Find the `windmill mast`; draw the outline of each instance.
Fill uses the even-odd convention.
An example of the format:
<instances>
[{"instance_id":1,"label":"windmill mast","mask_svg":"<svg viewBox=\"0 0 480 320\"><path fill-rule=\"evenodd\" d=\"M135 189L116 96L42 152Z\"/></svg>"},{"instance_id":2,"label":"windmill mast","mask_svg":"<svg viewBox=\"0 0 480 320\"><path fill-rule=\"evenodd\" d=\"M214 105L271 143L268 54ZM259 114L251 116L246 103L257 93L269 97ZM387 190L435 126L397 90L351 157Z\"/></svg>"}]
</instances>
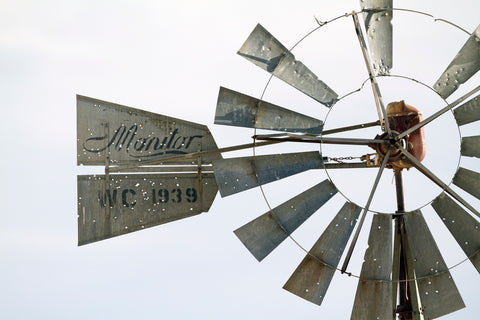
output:
<instances>
[{"instance_id":1,"label":"windmill mast","mask_svg":"<svg viewBox=\"0 0 480 320\"><path fill-rule=\"evenodd\" d=\"M395 311L395 315L398 314L398 320L408 320L413 319L414 314L412 306L411 282L406 280L411 279L410 275L413 275L407 263L408 260L407 255L406 238L403 215L406 212L404 183L403 176L403 169L396 169L394 173L396 188L397 208L396 215L394 215L396 232L394 246L394 260L392 274L393 279L398 281L398 290L396 285L393 286L393 292ZM415 313L420 316L420 311Z\"/></svg>"}]
</instances>

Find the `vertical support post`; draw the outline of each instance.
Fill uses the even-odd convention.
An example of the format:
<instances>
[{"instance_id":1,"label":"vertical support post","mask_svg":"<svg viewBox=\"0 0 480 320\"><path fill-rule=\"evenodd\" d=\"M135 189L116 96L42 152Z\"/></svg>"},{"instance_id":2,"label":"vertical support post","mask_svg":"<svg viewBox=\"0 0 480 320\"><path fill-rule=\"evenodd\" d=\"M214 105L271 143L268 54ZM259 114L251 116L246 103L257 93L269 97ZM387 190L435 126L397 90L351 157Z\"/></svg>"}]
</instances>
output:
<instances>
[{"instance_id":1,"label":"vertical support post","mask_svg":"<svg viewBox=\"0 0 480 320\"><path fill-rule=\"evenodd\" d=\"M404 213L405 211L405 194L404 187L403 174L403 170L401 169L399 170L395 169L395 180L396 186L397 206L397 213Z\"/></svg>"},{"instance_id":2,"label":"vertical support post","mask_svg":"<svg viewBox=\"0 0 480 320\"><path fill-rule=\"evenodd\" d=\"M395 290L393 295L397 298L397 287L398 287L398 303L396 311L400 320L409 320L413 318L413 316L410 290L411 288L411 283L406 280L411 279L407 262L407 253L405 232L404 225L403 213L405 213L405 196L403 176L403 169L394 169L395 177L397 204L397 213L394 217L396 221L395 225L396 229L396 238L394 252L396 256L394 258L394 263L392 272L394 273L393 279L399 280L398 286L392 286Z\"/></svg>"}]
</instances>

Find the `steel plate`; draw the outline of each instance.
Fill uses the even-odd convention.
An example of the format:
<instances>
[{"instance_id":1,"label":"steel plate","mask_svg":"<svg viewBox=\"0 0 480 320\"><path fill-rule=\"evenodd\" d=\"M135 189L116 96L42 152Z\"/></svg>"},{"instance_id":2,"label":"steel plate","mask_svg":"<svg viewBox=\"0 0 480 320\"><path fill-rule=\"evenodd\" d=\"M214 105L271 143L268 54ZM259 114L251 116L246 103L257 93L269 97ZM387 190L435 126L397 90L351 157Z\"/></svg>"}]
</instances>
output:
<instances>
[{"instance_id":1,"label":"steel plate","mask_svg":"<svg viewBox=\"0 0 480 320\"><path fill-rule=\"evenodd\" d=\"M364 260L357 288L351 319L392 319L394 312L394 308L392 304L392 295L393 291L391 279L392 265L392 219L391 215L377 214L373 218L368 243L368 248L365 253Z\"/></svg>"},{"instance_id":2,"label":"steel plate","mask_svg":"<svg viewBox=\"0 0 480 320\"><path fill-rule=\"evenodd\" d=\"M453 179L453 183L467 192L479 199L480 199L480 173L467 169L460 167L459 168Z\"/></svg>"},{"instance_id":3,"label":"steel plate","mask_svg":"<svg viewBox=\"0 0 480 320\"><path fill-rule=\"evenodd\" d=\"M444 99L448 97L462 84L472 77L480 68L480 24L469 38L437 81L434 86L434 88L440 95Z\"/></svg>"},{"instance_id":4,"label":"steel plate","mask_svg":"<svg viewBox=\"0 0 480 320\"><path fill-rule=\"evenodd\" d=\"M310 152L282 154L267 155L225 159L218 160L213 162L213 166L217 183L222 197L228 196L243 191L293 175L310 169L322 167L323 163L322 156L318 151Z\"/></svg>"},{"instance_id":5,"label":"steel plate","mask_svg":"<svg viewBox=\"0 0 480 320\"><path fill-rule=\"evenodd\" d=\"M330 108L336 102L338 95L322 81L310 70L301 62L296 60L293 54L275 38L264 28L259 23L240 49L238 54L270 73L294 87L312 98Z\"/></svg>"},{"instance_id":6,"label":"steel plate","mask_svg":"<svg viewBox=\"0 0 480 320\"><path fill-rule=\"evenodd\" d=\"M286 132L301 132L315 134L321 134L323 127L322 121L258 99L243 94L232 90L221 87L218 98L215 119L215 124L264 129Z\"/></svg>"},{"instance_id":7,"label":"steel plate","mask_svg":"<svg viewBox=\"0 0 480 320\"><path fill-rule=\"evenodd\" d=\"M78 244L81 245L140 230L172 221L196 215L209 209L217 192L217 188L213 174L163 174L159 175L147 174L109 175L108 183L104 175L82 175L77 177L78 189Z\"/></svg>"},{"instance_id":8,"label":"steel plate","mask_svg":"<svg viewBox=\"0 0 480 320\"><path fill-rule=\"evenodd\" d=\"M405 232L407 236L408 247L411 255L411 260L415 273L421 305L425 319L434 319L455 311L465 307L462 299L447 267L425 221L421 212L418 210L404 214L405 228Z\"/></svg>"},{"instance_id":9,"label":"steel plate","mask_svg":"<svg viewBox=\"0 0 480 320\"><path fill-rule=\"evenodd\" d=\"M347 202L332 221L291 276L283 288L300 297L318 305L321 305L330 283L346 245L358 218L361 208L352 203Z\"/></svg>"},{"instance_id":10,"label":"steel plate","mask_svg":"<svg viewBox=\"0 0 480 320\"><path fill-rule=\"evenodd\" d=\"M273 209L250 222L235 231L235 234L255 257L259 262L269 254L304 222L334 195L337 193L337 189L329 180L325 180Z\"/></svg>"},{"instance_id":11,"label":"steel plate","mask_svg":"<svg viewBox=\"0 0 480 320\"><path fill-rule=\"evenodd\" d=\"M216 150L217 146L210 132L206 126L140 110L82 96L77 96L77 159L78 165L121 165L138 163L144 161L164 158L201 151ZM215 159L221 158L220 153L213 153L201 157L202 163L208 163ZM199 159L177 160L168 164L199 162Z\"/></svg>"},{"instance_id":12,"label":"steel plate","mask_svg":"<svg viewBox=\"0 0 480 320\"><path fill-rule=\"evenodd\" d=\"M432 206L455 239L480 274L480 223L476 220L454 201L444 193L443 193L432 202Z\"/></svg>"},{"instance_id":13,"label":"steel plate","mask_svg":"<svg viewBox=\"0 0 480 320\"><path fill-rule=\"evenodd\" d=\"M369 44L372 63L377 75L388 75L393 65L392 50L393 42L392 38L393 30L392 24L393 10L370 10L368 9L387 8L392 8L392 0L366 0L361 2L361 6L364 11L364 15L365 27Z\"/></svg>"},{"instance_id":14,"label":"steel plate","mask_svg":"<svg viewBox=\"0 0 480 320\"><path fill-rule=\"evenodd\" d=\"M458 125L460 126L474 122L480 120L480 96L476 96L476 97L470 100L464 104L455 109L454 110L454 116L456 120Z\"/></svg>"}]
</instances>

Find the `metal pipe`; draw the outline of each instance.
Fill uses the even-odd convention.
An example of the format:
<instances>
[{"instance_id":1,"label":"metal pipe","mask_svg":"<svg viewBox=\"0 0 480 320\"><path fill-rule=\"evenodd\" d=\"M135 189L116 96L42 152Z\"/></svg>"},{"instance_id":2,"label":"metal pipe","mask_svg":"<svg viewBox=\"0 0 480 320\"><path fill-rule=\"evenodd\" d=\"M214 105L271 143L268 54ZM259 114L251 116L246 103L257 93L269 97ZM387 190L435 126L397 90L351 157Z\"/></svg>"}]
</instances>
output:
<instances>
[{"instance_id":1,"label":"metal pipe","mask_svg":"<svg viewBox=\"0 0 480 320\"><path fill-rule=\"evenodd\" d=\"M343 127L334 129L326 130L325 129L322 133L322 135L327 135L341 132L354 130L366 128L380 125L380 121L374 121L376 122L371 122L363 124L356 125Z\"/></svg>"},{"instance_id":2,"label":"metal pipe","mask_svg":"<svg viewBox=\"0 0 480 320\"><path fill-rule=\"evenodd\" d=\"M368 146L372 144L384 144L387 140L379 139L370 139L348 138L334 138L319 136L300 136L288 135L285 137L280 137L268 135L257 135L252 138L259 140L273 141L292 142L316 143L327 144L357 145L364 145Z\"/></svg>"},{"instance_id":3,"label":"metal pipe","mask_svg":"<svg viewBox=\"0 0 480 320\"><path fill-rule=\"evenodd\" d=\"M405 194L403 176L403 170L399 169L401 170L395 171L396 194L397 200L397 213L404 213L405 211Z\"/></svg>"}]
</instances>

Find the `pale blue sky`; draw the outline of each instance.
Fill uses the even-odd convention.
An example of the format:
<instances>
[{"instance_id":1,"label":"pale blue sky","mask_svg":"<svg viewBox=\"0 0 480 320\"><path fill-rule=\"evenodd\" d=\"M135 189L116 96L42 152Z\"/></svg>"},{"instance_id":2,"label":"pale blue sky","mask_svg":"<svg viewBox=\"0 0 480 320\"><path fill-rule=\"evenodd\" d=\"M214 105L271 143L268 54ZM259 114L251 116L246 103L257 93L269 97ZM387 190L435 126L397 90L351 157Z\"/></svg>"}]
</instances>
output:
<instances>
[{"instance_id":1,"label":"pale blue sky","mask_svg":"<svg viewBox=\"0 0 480 320\"><path fill-rule=\"evenodd\" d=\"M253 131L213 125L218 89L221 85L259 98L269 75L235 54L256 24L260 23L289 48L316 25L315 19L326 20L360 8L358 1L251 1L46 1L0 0L0 92L3 114L1 125L2 171L1 202L7 204L1 212L0 255L0 318L5 319L315 319L349 319L357 283L356 279L336 274L322 306L318 307L281 289L305 254L290 240L259 264L231 232L266 211L267 207L258 189L227 198L217 197L209 213L192 218L77 248L76 174L102 173L101 168L76 167L76 93L208 125L220 147L249 142ZM427 82L439 76L467 38L464 33L430 19L398 14L395 18L402 22L394 57L399 71ZM338 21L339 29L325 27L325 34L299 47L296 57L317 72L321 79L344 93L357 88L366 75L358 44L354 40L353 23ZM394 1L394 7L416 9L452 21L471 32L479 25L479 0L425 1ZM467 261L451 271L468 308L441 319L477 319L480 312L478 300L479 275ZM323 117L325 113L316 111L316 105L295 92L289 92L280 84L273 83L266 97L279 104L298 108L313 116ZM432 230L439 238L439 245L450 267L463 259L463 255L441 226ZM279 185L265 189L273 194L272 201L290 197L315 182L306 175L292 180L289 188ZM334 212L333 204L325 220L320 212L311 225L304 228L299 238L307 244L317 238ZM399 46L410 42L402 36L423 33L431 36L412 40L412 46ZM421 18L433 25L431 34L417 27ZM465 164L480 172L478 158ZM480 81L477 74L460 94ZM353 265L359 267L364 253L360 250ZM351 60L341 60L342 55L356 57ZM479 132L477 123L469 132ZM387 185L392 179L390 174L385 177Z\"/></svg>"}]
</instances>

